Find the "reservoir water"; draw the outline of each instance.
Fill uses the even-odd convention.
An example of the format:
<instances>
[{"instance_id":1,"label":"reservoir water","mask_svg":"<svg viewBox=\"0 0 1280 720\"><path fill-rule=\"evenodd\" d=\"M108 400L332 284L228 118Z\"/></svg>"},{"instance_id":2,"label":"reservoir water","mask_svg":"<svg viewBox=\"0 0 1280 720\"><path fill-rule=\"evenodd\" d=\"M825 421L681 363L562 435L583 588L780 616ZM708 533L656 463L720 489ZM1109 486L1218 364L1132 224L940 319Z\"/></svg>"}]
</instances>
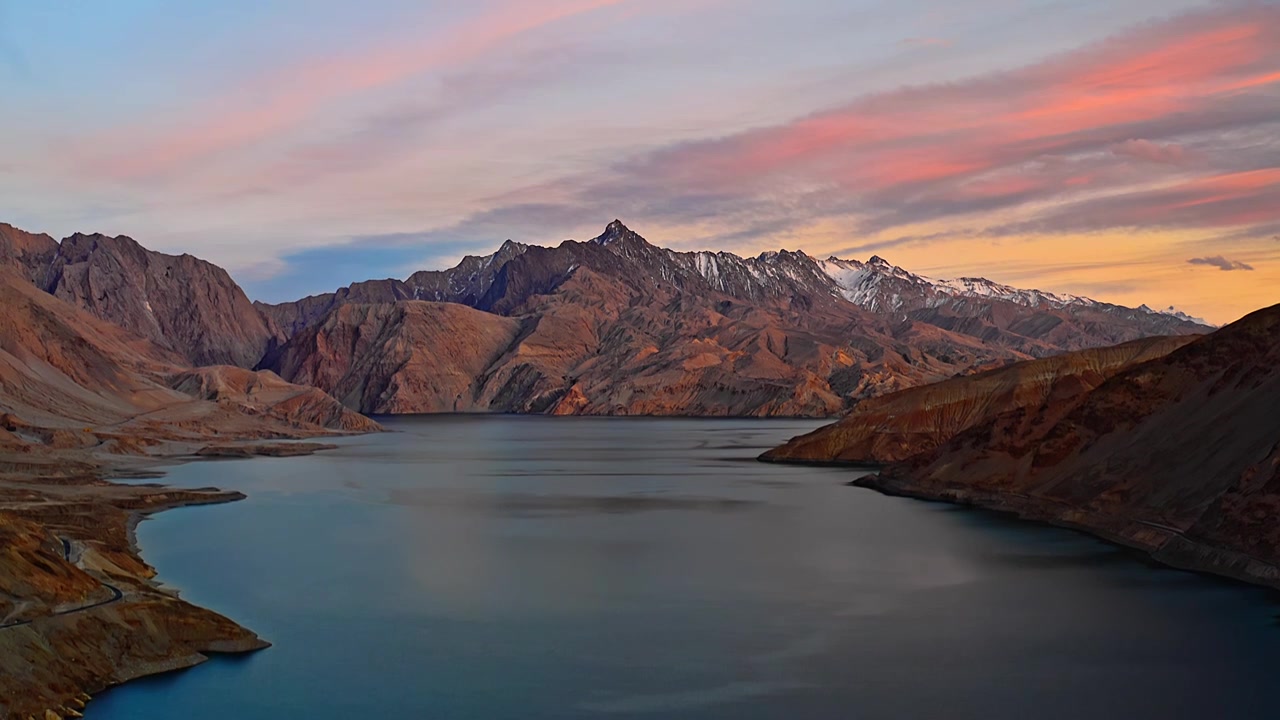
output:
<instances>
[{"instance_id":1,"label":"reservoir water","mask_svg":"<svg viewBox=\"0 0 1280 720\"><path fill-rule=\"evenodd\" d=\"M86 713L90 720L316 718L688 718L692 720L766 718L1280 718L1280 697L1271 688L1280 665L1280 634L1270 593L1145 564L1133 555L1079 534L843 486L852 470L763 465L752 460L759 452L821 423L801 421L537 418L500 416L388 419L391 433L341 440L341 449L309 457L195 463L174 468L165 482L184 487L216 486L249 494L238 504L168 511L142 523L137 536L146 559L189 600L228 615L275 644L247 657L218 658L192 670L129 684L95 698Z\"/></svg>"}]
</instances>

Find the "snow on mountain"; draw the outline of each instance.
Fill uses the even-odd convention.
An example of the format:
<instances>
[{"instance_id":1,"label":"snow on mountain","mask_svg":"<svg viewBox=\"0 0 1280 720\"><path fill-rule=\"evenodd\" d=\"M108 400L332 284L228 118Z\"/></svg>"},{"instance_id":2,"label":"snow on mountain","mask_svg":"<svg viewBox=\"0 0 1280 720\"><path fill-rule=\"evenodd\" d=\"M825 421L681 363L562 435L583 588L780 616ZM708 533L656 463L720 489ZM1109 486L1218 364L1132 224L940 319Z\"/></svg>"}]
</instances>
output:
<instances>
[{"instance_id":1,"label":"snow on mountain","mask_svg":"<svg viewBox=\"0 0 1280 720\"><path fill-rule=\"evenodd\" d=\"M915 309L938 307L954 300L975 299L1004 301L1028 308L1051 308L1056 310L1089 309L1136 312L1153 315L1166 315L1183 321L1211 327L1207 322L1171 308L1157 311L1144 305L1132 310L1078 295L1053 293L1034 289L1021 289L982 278L934 279L913 273L891 264L877 256L866 262L831 257L818 264L836 285L838 294L857 305L872 311L905 311Z\"/></svg>"},{"instance_id":2,"label":"snow on mountain","mask_svg":"<svg viewBox=\"0 0 1280 720\"><path fill-rule=\"evenodd\" d=\"M1150 313L1170 316L1185 321L1194 323L1208 327L1216 327L1205 320L1201 318L1195 317L1178 310L1174 306L1170 306L1164 309L1158 310L1154 310L1143 304L1137 309Z\"/></svg>"},{"instance_id":3,"label":"snow on mountain","mask_svg":"<svg viewBox=\"0 0 1280 720\"><path fill-rule=\"evenodd\" d=\"M1174 310L1155 311L1145 306L1136 309L1109 304L1081 296L1012 287L983 278L935 279L907 271L876 255L864 262L833 257L820 261L801 251L768 251L746 258L724 251L677 252L653 246L616 220L601 236L590 241L628 257L644 259L659 266L656 276L672 282L679 277L699 277L717 291L744 298L779 297L800 292L835 295L873 313L903 314L980 302L1001 301L1025 308L1071 312L1095 311L1118 317L1164 317L1207 326L1205 322ZM964 313L976 312L972 306Z\"/></svg>"},{"instance_id":4,"label":"snow on mountain","mask_svg":"<svg viewBox=\"0 0 1280 720\"><path fill-rule=\"evenodd\" d=\"M940 295L941 290L927 279L895 266L877 256L865 263L832 257L818 263L822 271L831 279L835 286L834 291L856 305L875 312L899 311L909 304L923 307L933 305L931 301Z\"/></svg>"},{"instance_id":5,"label":"snow on mountain","mask_svg":"<svg viewBox=\"0 0 1280 720\"><path fill-rule=\"evenodd\" d=\"M957 296L1001 299L1028 307L1035 307L1043 305L1060 308L1072 305L1099 305L1096 301L1088 298L1067 294L1056 294L1038 290L1018 289L982 278L963 277L953 280L938 280L935 284L943 291Z\"/></svg>"},{"instance_id":6,"label":"snow on mountain","mask_svg":"<svg viewBox=\"0 0 1280 720\"><path fill-rule=\"evenodd\" d=\"M679 252L653 245L615 219L602 234L586 244L602 247L642 268L649 282L671 284L681 289L695 289L700 286L743 299L832 296L842 298L867 311L901 317L922 317L921 313L973 317L985 314L993 303L1007 303L1036 312L1059 312L1078 317L1101 314L1122 322L1136 322L1152 334L1165 334L1190 330L1178 324L1206 324L1174 310L1164 311L1119 306L1075 295L1017 288L974 276L940 280L913 273L876 256L865 262L831 257L821 261L801 251L765 251L755 257L742 257L726 251ZM468 277L468 286L477 280Z\"/></svg>"}]
</instances>

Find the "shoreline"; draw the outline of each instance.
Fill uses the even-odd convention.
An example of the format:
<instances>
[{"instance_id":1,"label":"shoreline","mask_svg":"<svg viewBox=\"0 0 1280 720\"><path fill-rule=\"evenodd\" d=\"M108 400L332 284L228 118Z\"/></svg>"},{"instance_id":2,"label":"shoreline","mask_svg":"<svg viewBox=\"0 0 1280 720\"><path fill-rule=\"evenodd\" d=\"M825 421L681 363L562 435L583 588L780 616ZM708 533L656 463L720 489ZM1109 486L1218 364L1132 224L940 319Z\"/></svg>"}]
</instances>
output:
<instances>
[{"instance_id":1,"label":"shoreline","mask_svg":"<svg viewBox=\"0 0 1280 720\"><path fill-rule=\"evenodd\" d=\"M208 498L194 498L151 509L131 511L128 515L126 521L126 530L129 551L142 559L142 551L137 538L137 529L141 522L161 513L177 509L230 504L247 499L248 495L237 491L224 491L218 488L209 487L197 489L191 492L208 492L212 495ZM156 589L161 589L162 582L156 581Z\"/></svg>"},{"instance_id":2,"label":"shoreline","mask_svg":"<svg viewBox=\"0 0 1280 720\"><path fill-rule=\"evenodd\" d=\"M952 488L937 490L915 488L874 473L852 480L845 485L875 491L887 496L941 503L1009 516L1024 521L1073 530L1138 553L1144 558L1164 568L1203 575L1219 581L1237 582L1274 591L1280 591L1280 567L1231 549L1212 546L1187 537L1175 529L1158 526L1140 520L1089 513L1065 505L1056 513L1048 509L1054 506L1040 499L1013 495ZM806 464L774 460L782 464Z\"/></svg>"},{"instance_id":3,"label":"shoreline","mask_svg":"<svg viewBox=\"0 0 1280 720\"><path fill-rule=\"evenodd\" d=\"M165 468L190 462L310 454L338 446L311 442L280 443L244 440L217 443L218 449L232 451L199 454L186 447L169 447L173 454L141 457L93 457L91 474L19 473L0 477L0 538L15 549L0 565L8 583L27 590L26 598L0 586L0 620L21 621L0 629L0 718L76 719L94 695L136 679L192 668L214 655L247 654L270 647L270 643L231 619L183 600L177 590L165 587L144 557L137 538L137 526L148 517L173 509L239 502L246 494L217 488L178 489L159 482L127 483L125 479L151 480L166 477ZM114 601L61 612L106 588L121 593Z\"/></svg>"}]
</instances>

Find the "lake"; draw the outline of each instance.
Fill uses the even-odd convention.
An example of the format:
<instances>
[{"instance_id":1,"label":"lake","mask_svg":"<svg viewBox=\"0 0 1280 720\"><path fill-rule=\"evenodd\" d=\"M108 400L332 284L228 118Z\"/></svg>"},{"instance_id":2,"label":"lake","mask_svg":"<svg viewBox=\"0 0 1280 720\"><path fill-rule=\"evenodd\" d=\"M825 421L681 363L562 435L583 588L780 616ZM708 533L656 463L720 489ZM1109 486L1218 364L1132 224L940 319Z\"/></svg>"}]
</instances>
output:
<instances>
[{"instance_id":1,"label":"lake","mask_svg":"<svg viewBox=\"0 0 1280 720\"><path fill-rule=\"evenodd\" d=\"M168 511L142 523L137 534L145 557L185 598L234 618L276 645L251 656L219 658L193 670L132 683L99 696L87 709L90 720L278 718L810 718L1280 718L1280 696L1271 690L1280 661L1275 598L1265 591L1150 566L1134 555L1077 533L844 486L852 470L766 465L752 461L761 451L821 424L813 421L439 416L387 418L391 433L340 440L341 449L309 457L192 463L174 468L166 482L183 487L216 486L249 494L243 503Z\"/></svg>"}]
</instances>

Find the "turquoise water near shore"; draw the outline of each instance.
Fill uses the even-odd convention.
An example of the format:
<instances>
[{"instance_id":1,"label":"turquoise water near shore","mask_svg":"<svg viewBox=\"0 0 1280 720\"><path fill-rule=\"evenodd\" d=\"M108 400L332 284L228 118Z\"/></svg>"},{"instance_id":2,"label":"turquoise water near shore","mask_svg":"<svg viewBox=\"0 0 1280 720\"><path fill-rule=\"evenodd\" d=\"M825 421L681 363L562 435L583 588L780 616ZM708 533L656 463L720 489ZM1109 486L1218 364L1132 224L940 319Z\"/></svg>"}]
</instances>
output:
<instances>
[{"instance_id":1,"label":"turquoise water near shore","mask_svg":"<svg viewBox=\"0 0 1280 720\"><path fill-rule=\"evenodd\" d=\"M164 512L138 527L143 556L187 599L226 614L276 645L252 656L219 658L192 670L131 683L94 699L86 714L91 720L270 718L858 718L1280 718L1280 699L1270 689L1280 658L1275 598L1265 591L1147 565L1130 553L1075 533L844 486L851 470L756 464L756 454L821 423L806 421L441 416L388 418L389 434L343 439L339 450L308 457L206 462L175 467L165 482L182 487L216 486L246 492L245 502Z\"/></svg>"}]
</instances>

